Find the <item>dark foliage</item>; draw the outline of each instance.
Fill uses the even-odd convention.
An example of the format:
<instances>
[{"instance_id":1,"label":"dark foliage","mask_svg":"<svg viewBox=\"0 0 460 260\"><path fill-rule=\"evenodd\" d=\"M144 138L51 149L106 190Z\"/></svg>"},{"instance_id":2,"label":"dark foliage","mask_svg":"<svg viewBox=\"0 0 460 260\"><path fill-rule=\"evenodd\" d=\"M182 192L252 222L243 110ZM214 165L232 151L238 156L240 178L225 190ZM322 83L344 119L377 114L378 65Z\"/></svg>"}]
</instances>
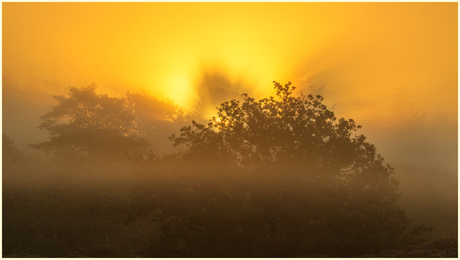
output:
<instances>
[{"instance_id":1,"label":"dark foliage","mask_svg":"<svg viewBox=\"0 0 460 260\"><path fill-rule=\"evenodd\" d=\"M102 157L111 159L122 158L127 151L136 152L149 145L147 141L131 133L133 129L134 116L130 110L126 109L123 98L110 98L108 95L96 94L96 85L93 84L87 87L79 89L80 88L70 87L69 97L59 96L54 97L60 103L56 106L53 106L51 111L41 117L42 122L38 128L49 131L49 140L45 142L30 145L34 148L41 149L47 152L53 152L57 158L74 160L79 157L94 158L102 159Z\"/></svg>"},{"instance_id":2,"label":"dark foliage","mask_svg":"<svg viewBox=\"0 0 460 260\"><path fill-rule=\"evenodd\" d=\"M384 163L383 157L377 154L375 146L365 141L365 136L353 134L361 127L351 119L337 119L332 111L322 104L323 96L302 95L298 97L293 96L294 87L289 83L283 86L274 82L277 95L257 101L244 93L242 103L236 100L225 102L218 109L218 117L213 119L206 125L195 123L181 129L179 136L173 135L171 139L175 145L186 145L187 149L182 156L183 160L191 160L201 163L197 169L212 169L219 175L218 167L243 172L256 180L250 187L255 190L262 184L261 193L247 190L254 197L260 196L260 200L264 202L263 208L267 213L274 214L273 219L266 223L273 239L270 248L280 248L280 243L292 244L293 241L301 241L302 235L315 241L313 248L328 248L327 253L340 255L382 250L398 243L407 221L403 212L396 204L398 193L393 169ZM295 234L299 235L293 240L288 240ZM316 230L313 235L308 235L312 230ZM295 227L290 227L291 223L296 223Z\"/></svg>"},{"instance_id":3,"label":"dark foliage","mask_svg":"<svg viewBox=\"0 0 460 260\"><path fill-rule=\"evenodd\" d=\"M243 94L243 102L233 100L223 103L218 109L218 116L206 124L192 123L170 138L175 145L185 147L185 151L160 157L151 152L142 151L145 138L157 138L172 125L186 118L175 106L158 100L147 94L128 94L123 100L95 94L95 86L81 89L71 88L70 98L58 97L59 105L43 117L41 127L50 132L50 141L34 146L69 158L106 156L117 163L123 150L138 149L131 158L131 172L117 165L91 164L73 165L71 170L66 164L37 165L28 178L15 182L3 181L3 257L352 257L457 256L457 239L429 241L430 228L423 226L408 230L405 214L397 205L398 191L393 171L364 136L355 134L360 127L352 120L338 119L322 102L324 97L311 95L295 97L290 83L283 86L275 82L276 96L257 101ZM4 135L4 151L12 155L20 155L11 140ZM64 174L81 176L48 183L43 179L56 179Z\"/></svg>"},{"instance_id":4,"label":"dark foliage","mask_svg":"<svg viewBox=\"0 0 460 260\"><path fill-rule=\"evenodd\" d=\"M321 203L321 199L329 195L301 198L287 189L273 194L273 184L260 182L256 179L242 174L232 178L227 171L202 173L198 176L210 178L196 180L188 175L192 173L200 173L192 171L183 173L159 172L162 176L135 183L106 182L102 183L87 182L60 184L56 186L36 187L25 190L8 187L3 190L3 257L233 257L295 257L394 256L435 256L454 257L457 253L454 239L421 244L400 243L380 251L366 241L370 237L368 233L356 228L365 228L372 220L355 223L350 219L342 219L344 215L327 217L328 223L316 217L328 210L337 213ZM211 177L217 174L224 174L225 178Z\"/></svg>"}]
</instances>

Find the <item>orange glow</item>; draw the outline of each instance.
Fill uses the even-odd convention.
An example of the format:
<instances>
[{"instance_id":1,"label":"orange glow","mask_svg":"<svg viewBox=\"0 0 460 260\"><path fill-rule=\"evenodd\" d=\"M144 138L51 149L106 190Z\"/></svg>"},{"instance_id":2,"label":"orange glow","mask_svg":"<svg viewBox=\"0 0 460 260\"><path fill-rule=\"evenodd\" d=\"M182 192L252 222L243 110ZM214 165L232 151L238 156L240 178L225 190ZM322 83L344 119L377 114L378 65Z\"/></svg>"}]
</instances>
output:
<instances>
[{"instance_id":1,"label":"orange glow","mask_svg":"<svg viewBox=\"0 0 460 260\"><path fill-rule=\"evenodd\" d=\"M136 109L132 123L137 124L125 146L145 136L152 144L147 153L130 153L124 158L130 161L129 169L115 159L109 168L97 167L97 175L105 188L123 172L133 181L114 196L104 196L115 202L118 197L135 191L133 199L122 199L120 205L154 205L161 194L152 196L163 184L178 183L180 201L199 201L202 197L204 205L217 205L214 200L234 202L226 196L212 196L212 190L236 191L237 216L257 216L266 209L253 210L245 204L275 209L279 204L278 195L289 191L290 202L305 205L320 205L330 201L334 207L341 205L340 191L328 199L314 183L341 183L331 178L337 169L332 158L351 162L343 152L359 145L359 138L351 144L342 137L336 140L320 137L308 138L310 130L293 137L279 135L275 126L292 120L262 120L250 105L244 120L228 117L217 118L217 109L223 102L241 98L242 92L257 100L275 95L272 81L295 86L294 97L303 92L324 95L324 104L339 118L352 119L363 127L355 133L364 136L396 171L395 178L400 181L403 201L415 217L403 234L420 231L421 239L429 238L428 243L418 246L424 255L433 244L450 245L447 234L457 234L458 180L458 2L410 2L402 3L288 2L249 3L241 2L173 2L101 2L97 3L83 2L2 2L2 130L24 153L28 163L12 169L11 176L27 183L48 183L46 176L54 176L73 187L74 177L66 173L66 167L58 167L48 172L44 152L28 146L54 139L53 132L37 128L44 121L39 119L59 103L52 95L68 96L70 86L80 88L96 83L96 93L122 98L128 92L142 96L125 102L126 108ZM194 221L194 216L182 218L171 208L160 214L142 210L126 223L97 214L112 223L120 223L107 236L107 243L99 242L104 222L90 241L95 247L68 247L65 239L51 240L56 230L40 234L58 248L45 255L68 249L72 256L93 252L124 253L128 256L155 252L168 256L168 250L155 251L157 234L129 231L160 216L169 217L165 227L187 228L182 220ZM275 244L289 230L277 225L291 220L309 218L309 214L296 216L282 220L263 222L254 229L261 240L260 245ZM278 160L282 164L312 155L312 166L295 173L298 163L276 172L276 178L264 178L276 169L259 163ZM303 190L311 188L322 200L305 203L291 194L288 187L301 177ZM389 211L391 204L371 205L377 196L393 201L393 196L379 196L373 191L369 199L362 200L371 215ZM306 252L322 243L300 229L292 238L305 234L312 243L295 246L303 256L322 256L318 251ZM336 185L339 189L353 195L368 178L358 170L351 185ZM23 222L23 217L11 228L16 240L22 232L27 239L42 244L40 237L16 228ZM114 245L119 243L144 237L150 239L126 252ZM70 145L81 127L57 127L70 133L56 138ZM183 243L176 239L165 245L173 249L179 245L186 251L206 256L206 250L188 250L188 240ZM194 159L215 150L208 162L214 166L213 171L201 170L201 161ZM211 127L217 136L188 134L200 128L196 123ZM4 252L5 256L37 255L34 244L26 245L32 252L22 250L17 244L18 255ZM301 156L290 153L277 157L273 155L292 148L294 139ZM244 160L255 165L248 171L232 171ZM423 224L431 228L433 222L441 228L430 234L416 227ZM83 165L68 172L94 175ZM372 158L373 149L366 146L366 153L354 161ZM361 226L384 220L365 217ZM387 191L393 188L376 182L376 190ZM123 147L125 142L118 134L113 145ZM373 249L386 245L378 234L371 239L381 241ZM327 174L317 173L315 164L327 169ZM42 192L48 184L41 184L31 189ZM219 159L228 155L228 160L218 168ZM164 186L165 196L177 191ZM378 170L380 162L362 172ZM229 243L220 243L225 247L224 254L230 253ZM274 144L264 145L275 136L280 137ZM198 211L193 211L208 218L210 211ZM262 180L252 194L250 185ZM314 132L325 133L318 122ZM246 236L236 230L229 237ZM158 178L153 186L143 180ZM330 157L324 151L335 144ZM269 194L271 184L276 184L275 193ZM55 181L49 181L50 187L61 187ZM388 221L404 223L399 216ZM360 205L352 203L343 206L350 209ZM406 245L407 241L398 239L396 245ZM313 229L320 230L328 223L324 222ZM92 187L91 178L81 183ZM252 122L262 122L260 127L253 127ZM298 142L297 136L305 136L305 141ZM294 133L303 127L291 126ZM349 250L357 250L363 246L358 244ZM214 140L219 143L214 146L206 146ZM133 190L145 186L146 192ZM236 224L238 219L232 217L230 224ZM312 219L310 225L323 221ZM227 186L227 173L232 173ZM221 115L234 114L224 110ZM387 179L386 170L381 179ZM438 236L444 240L431 240ZM262 251L250 250L262 255Z\"/></svg>"},{"instance_id":2,"label":"orange glow","mask_svg":"<svg viewBox=\"0 0 460 260\"><path fill-rule=\"evenodd\" d=\"M388 89L403 85L407 86L417 104L436 109L441 103L450 114L457 107L457 3L3 3L3 73L22 81L31 73L39 78L53 77L66 86L84 86L96 81L101 91L122 96L128 89L132 92L144 89L163 99L170 99L192 112L199 100L195 83L199 81L204 67L220 70L229 79L243 79L250 87L235 90L239 92L247 92L258 97L272 93L272 80L282 82L291 81L302 89L302 78L317 75L317 84L327 84L329 99L340 98L342 106L355 97L378 98L384 96Z\"/></svg>"}]
</instances>

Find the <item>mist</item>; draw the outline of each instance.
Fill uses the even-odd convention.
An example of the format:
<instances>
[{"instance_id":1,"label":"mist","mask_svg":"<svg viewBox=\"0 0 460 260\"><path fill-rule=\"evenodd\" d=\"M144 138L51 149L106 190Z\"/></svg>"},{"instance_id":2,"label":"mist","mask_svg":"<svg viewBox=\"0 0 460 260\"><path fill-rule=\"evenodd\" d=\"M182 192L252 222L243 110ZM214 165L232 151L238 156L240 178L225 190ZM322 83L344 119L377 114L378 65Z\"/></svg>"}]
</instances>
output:
<instances>
[{"instance_id":1,"label":"mist","mask_svg":"<svg viewBox=\"0 0 460 260\"><path fill-rule=\"evenodd\" d=\"M4 218L4 256L21 257L122 256L126 257L189 256L207 257L376 256L397 257L456 256L458 205L458 3L48 3L3 3L2 121L3 143L3 206L12 213ZM378 180L357 175L362 169L356 163L361 148L370 153L372 146L384 159L383 163L369 154L367 163L380 166L369 171L369 176L385 176ZM283 87L293 91L287 95L307 105L309 93L328 108L295 105L283 99ZM374 204L389 223L400 223L371 237L372 228L380 230ZM328 119L322 128L314 127L301 116L322 114ZM290 121L289 113L273 112L276 106L293 108L296 120ZM84 229L89 224L91 233L75 235L67 222ZM339 143L339 131L341 126L348 130L350 135ZM362 234L342 230L346 225L365 230ZM377 183L371 197L365 194L371 183ZM35 214L43 214L43 222L30 220ZM346 127L339 122L340 118L353 119ZM60 216L49 215L45 209L60 212ZM200 237L202 244L192 241L194 236ZM347 145L359 147L351 152ZM320 142L313 138L324 134Z\"/></svg>"}]
</instances>

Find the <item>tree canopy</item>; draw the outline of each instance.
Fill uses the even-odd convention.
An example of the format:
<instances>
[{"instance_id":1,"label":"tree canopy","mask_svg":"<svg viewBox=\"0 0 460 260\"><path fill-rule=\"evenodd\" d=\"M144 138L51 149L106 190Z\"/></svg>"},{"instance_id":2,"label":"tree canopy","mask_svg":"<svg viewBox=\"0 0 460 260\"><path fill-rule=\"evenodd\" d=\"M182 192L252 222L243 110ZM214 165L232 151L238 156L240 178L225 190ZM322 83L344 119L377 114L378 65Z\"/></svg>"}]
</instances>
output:
<instances>
[{"instance_id":1,"label":"tree canopy","mask_svg":"<svg viewBox=\"0 0 460 260\"><path fill-rule=\"evenodd\" d=\"M129 151L136 151L149 145L147 141L139 137L133 132L134 122L134 117L129 109L126 109L123 98L114 98L110 97L106 94L96 94L96 85L94 84L82 88L70 87L69 92L69 97L59 96L53 97L60 103L56 106L53 106L51 111L41 117L42 122L39 126L40 129L46 129L49 133L49 140L47 141L31 145L32 147L54 153L58 157L64 157L68 156L93 157L109 156L116 157L123 156L123 153Z\"/></svg>"},{"instance_id":2,"label":"tree canopy","mask_svg":"<svg viewBox=\"0 0 460 260\"><path fill-rule=\"evenodd\" d=\"M385 164L384 159L377 151L374 145L366 141L366 137L356 133L361 127L352 119L339 118L323 104L324 98L320 95L293 95L295 88L290 82L284 85L274 81L276 97L271 96L258 101L246 94L242 95L243 101L231 100L223 103L217 109L217 117L213 117L206 125L192 121L192 125L181 128L179 133L169 137L175 146L182 145L186 147L180 156L183 160L202 161L203 170L209 170L214 165L215 174L221 174L231 169L229 174L245 173L256 181L254 187L260 186L264 192L260 194L250 188L247 192L253 196L252 203L256 203L255 197L259 195L263 205L261 214L268 214L269 237L278 237L270 242L278 245L281 237L301 239L309 234L316 239L316 247L324 247L351 252L362 252L368 250L380 250L396 242L404 229L407 221L403 212L396 204L398 196L398 183L393 177L394 172L393 168ZM242 200L246 200L243 194Z\"/></svg>"},{"instance_id":3,"label":"tree canopy","mask_svg":"<svg viewBox=\"0 0 460 260\"><path fill-rule=\"evenodd\" d=\"M285 167L302 167L303 171L310 172L320 169L351 177L351 170L356 175L371 170L377 170L386 176L392 175L392 168L384 164L383 157L377 154L375 147L370 143L366 142L366 137L362 135L357 135L356 131L362 127L355 123L353 119L338 118L323 103L324 98L320 95L307 95L301 94L298 98L293 95L295 87L290 83L284 85L274 82L276 93L276 97L265 98L258 101L246 94L242 95L244 101L232 100L222 103L217 112L217 118L213 117L208 124L202 124L192 121L192 125L181 128L179 135L174 134L170 138L176 146L181 144L186 146L185 157L201 155L218 156L240 167L253 167L257 165L281 165Z\"/></svg>"}]
</instances>

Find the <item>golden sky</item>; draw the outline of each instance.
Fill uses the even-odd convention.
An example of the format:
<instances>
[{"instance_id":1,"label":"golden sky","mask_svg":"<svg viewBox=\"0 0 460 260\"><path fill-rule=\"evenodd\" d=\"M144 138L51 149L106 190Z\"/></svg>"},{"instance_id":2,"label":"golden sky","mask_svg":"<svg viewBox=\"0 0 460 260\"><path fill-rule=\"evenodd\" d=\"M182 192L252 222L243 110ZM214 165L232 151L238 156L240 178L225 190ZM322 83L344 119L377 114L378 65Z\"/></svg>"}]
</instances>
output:
<instances>
[{"instance_id":1,"label":"golden sky","mask_svg":"<svg viewBox=\"0 0 460 260\"><path fill-rule=\"evenodd\" d=\"M335 110L338 117L354 118L363 127L362 131L393 166L409 165L417 179L402 179L402 186L420 182L420 176L427 174L427 183L439 185L438 190L448 190L457 197L458 161L458 3L445 3L2 3L2 84L3 90L2 109L2 130L15 140L21 149L34 142L47 140L47 132L36 129L41 117L56 103L51 94L66 94L69 86L83 87L95 82L100 92L120 96L145 90L162 99L173 99L176 103L190 111L195 111L199 103L207 105L200 115L202 120L213 115L215 106L226 100L216 100L215 95L203 93L207 87L221 87L233 92L248 93L257 98L273 95L273 79L282 83L291 81L300 89L306 90L308 79L315 75L313 82L318 86L325 85L325 103L330 106L336 103ZM414 112L426 113L424 127L397 112L412 105Z\"/></svg>"},{"instance_id":2,"label":"golden sky","mask_svg":"<svg viewBox=\"0 0 460 260\"><path fill-rule=\"evenodd\" d=\"M162 98L172 98L180 105L192 110L197 97L195 86L205 72L221 74L231 80L244 80L249 87L237 92L249 92L256 96L271 93L273 80L284 82L291 81L301 86L303 79L316 75L315 82L326 85L328 96L346 107L351 98L382 99L393 89L402 85L408 89L416 105L428 109L441 108L450 113L457 110L457 3L3 3L3 73L19 81L31 74L39 78L52 77L67 86L85 86L94 81L102 91L122 95L128 90L134 91L145 89Z\"/></svg>"},{"instance_id":3,"label":"golden sky","mask_svg":"<svg viewBox=\"0 0 460 260\"><path fill-rule=\"evenodd\" d=\"M330 107L335 104L334 111L338 117L352 118L363 127L358 134L364 134L388 163L396 168L396 176L404 195L457 199L458 192L458 3L189 3L12 3L2 3L2 131L14 140L18 148L29 153L38 153L27 145L47 140L49 133L36 127L40 124L40 117L57 104L51 95L66 95L69 86L84 87L96 82L99 92L122 97L128 90L133 93L145 90L162 99L172 99L186 110L199 113L197 120L204 121L214 115L216 106L223 101L222 90L213 93L206 88L221 87L234 94L245 92L259 99L274 94L272 80L284 83L291 81L301 90L307 91L310 77L317 87L325 85L325 103ZM179 129L170 129L172 134Z\"/></svg>"},{"instance_id":4,"label":"golden sky","mask_svg":"<svg viewBox=\"0 0 460 260\"><path fill-rule=\"evenodd\" d=\"M127 91L136 92L145 90L162 99L171 99L189 111L194 111L199 103L207 105L201 112L201 119L210 118L215 112L215 107L224 100L199 100L216 98L211 95L202 95L204 85L211 87L223 87L238 93L246 92L259 99L273 93L272 81L286 82L291 81L300 89L305 90L307 79L313 76L316 86L325 85L326 105L337 103L335 110L339 117L355 118L363 127L364 134L385 145L388 139L380 129L382 125L393 126L402 120L394 117L393 104L402 87L416 111L426 112L430 120L440 112L447 120L438 120L450 134L451 142L457 144L457 133L458 101L458 3L2 3L2 49L3 83L7 79L21 86L35 103L8 100L6 104L18 104L15 110L34 119L20 118L4 109L4 128L14 133L12 121L33 122L35 128L41 115L54 104L50 94L66 94L69 86L83 87L95 82L101 92L121 96ZM41 102L42 109L31 107Z\"/></svg>"}]
</instances>

